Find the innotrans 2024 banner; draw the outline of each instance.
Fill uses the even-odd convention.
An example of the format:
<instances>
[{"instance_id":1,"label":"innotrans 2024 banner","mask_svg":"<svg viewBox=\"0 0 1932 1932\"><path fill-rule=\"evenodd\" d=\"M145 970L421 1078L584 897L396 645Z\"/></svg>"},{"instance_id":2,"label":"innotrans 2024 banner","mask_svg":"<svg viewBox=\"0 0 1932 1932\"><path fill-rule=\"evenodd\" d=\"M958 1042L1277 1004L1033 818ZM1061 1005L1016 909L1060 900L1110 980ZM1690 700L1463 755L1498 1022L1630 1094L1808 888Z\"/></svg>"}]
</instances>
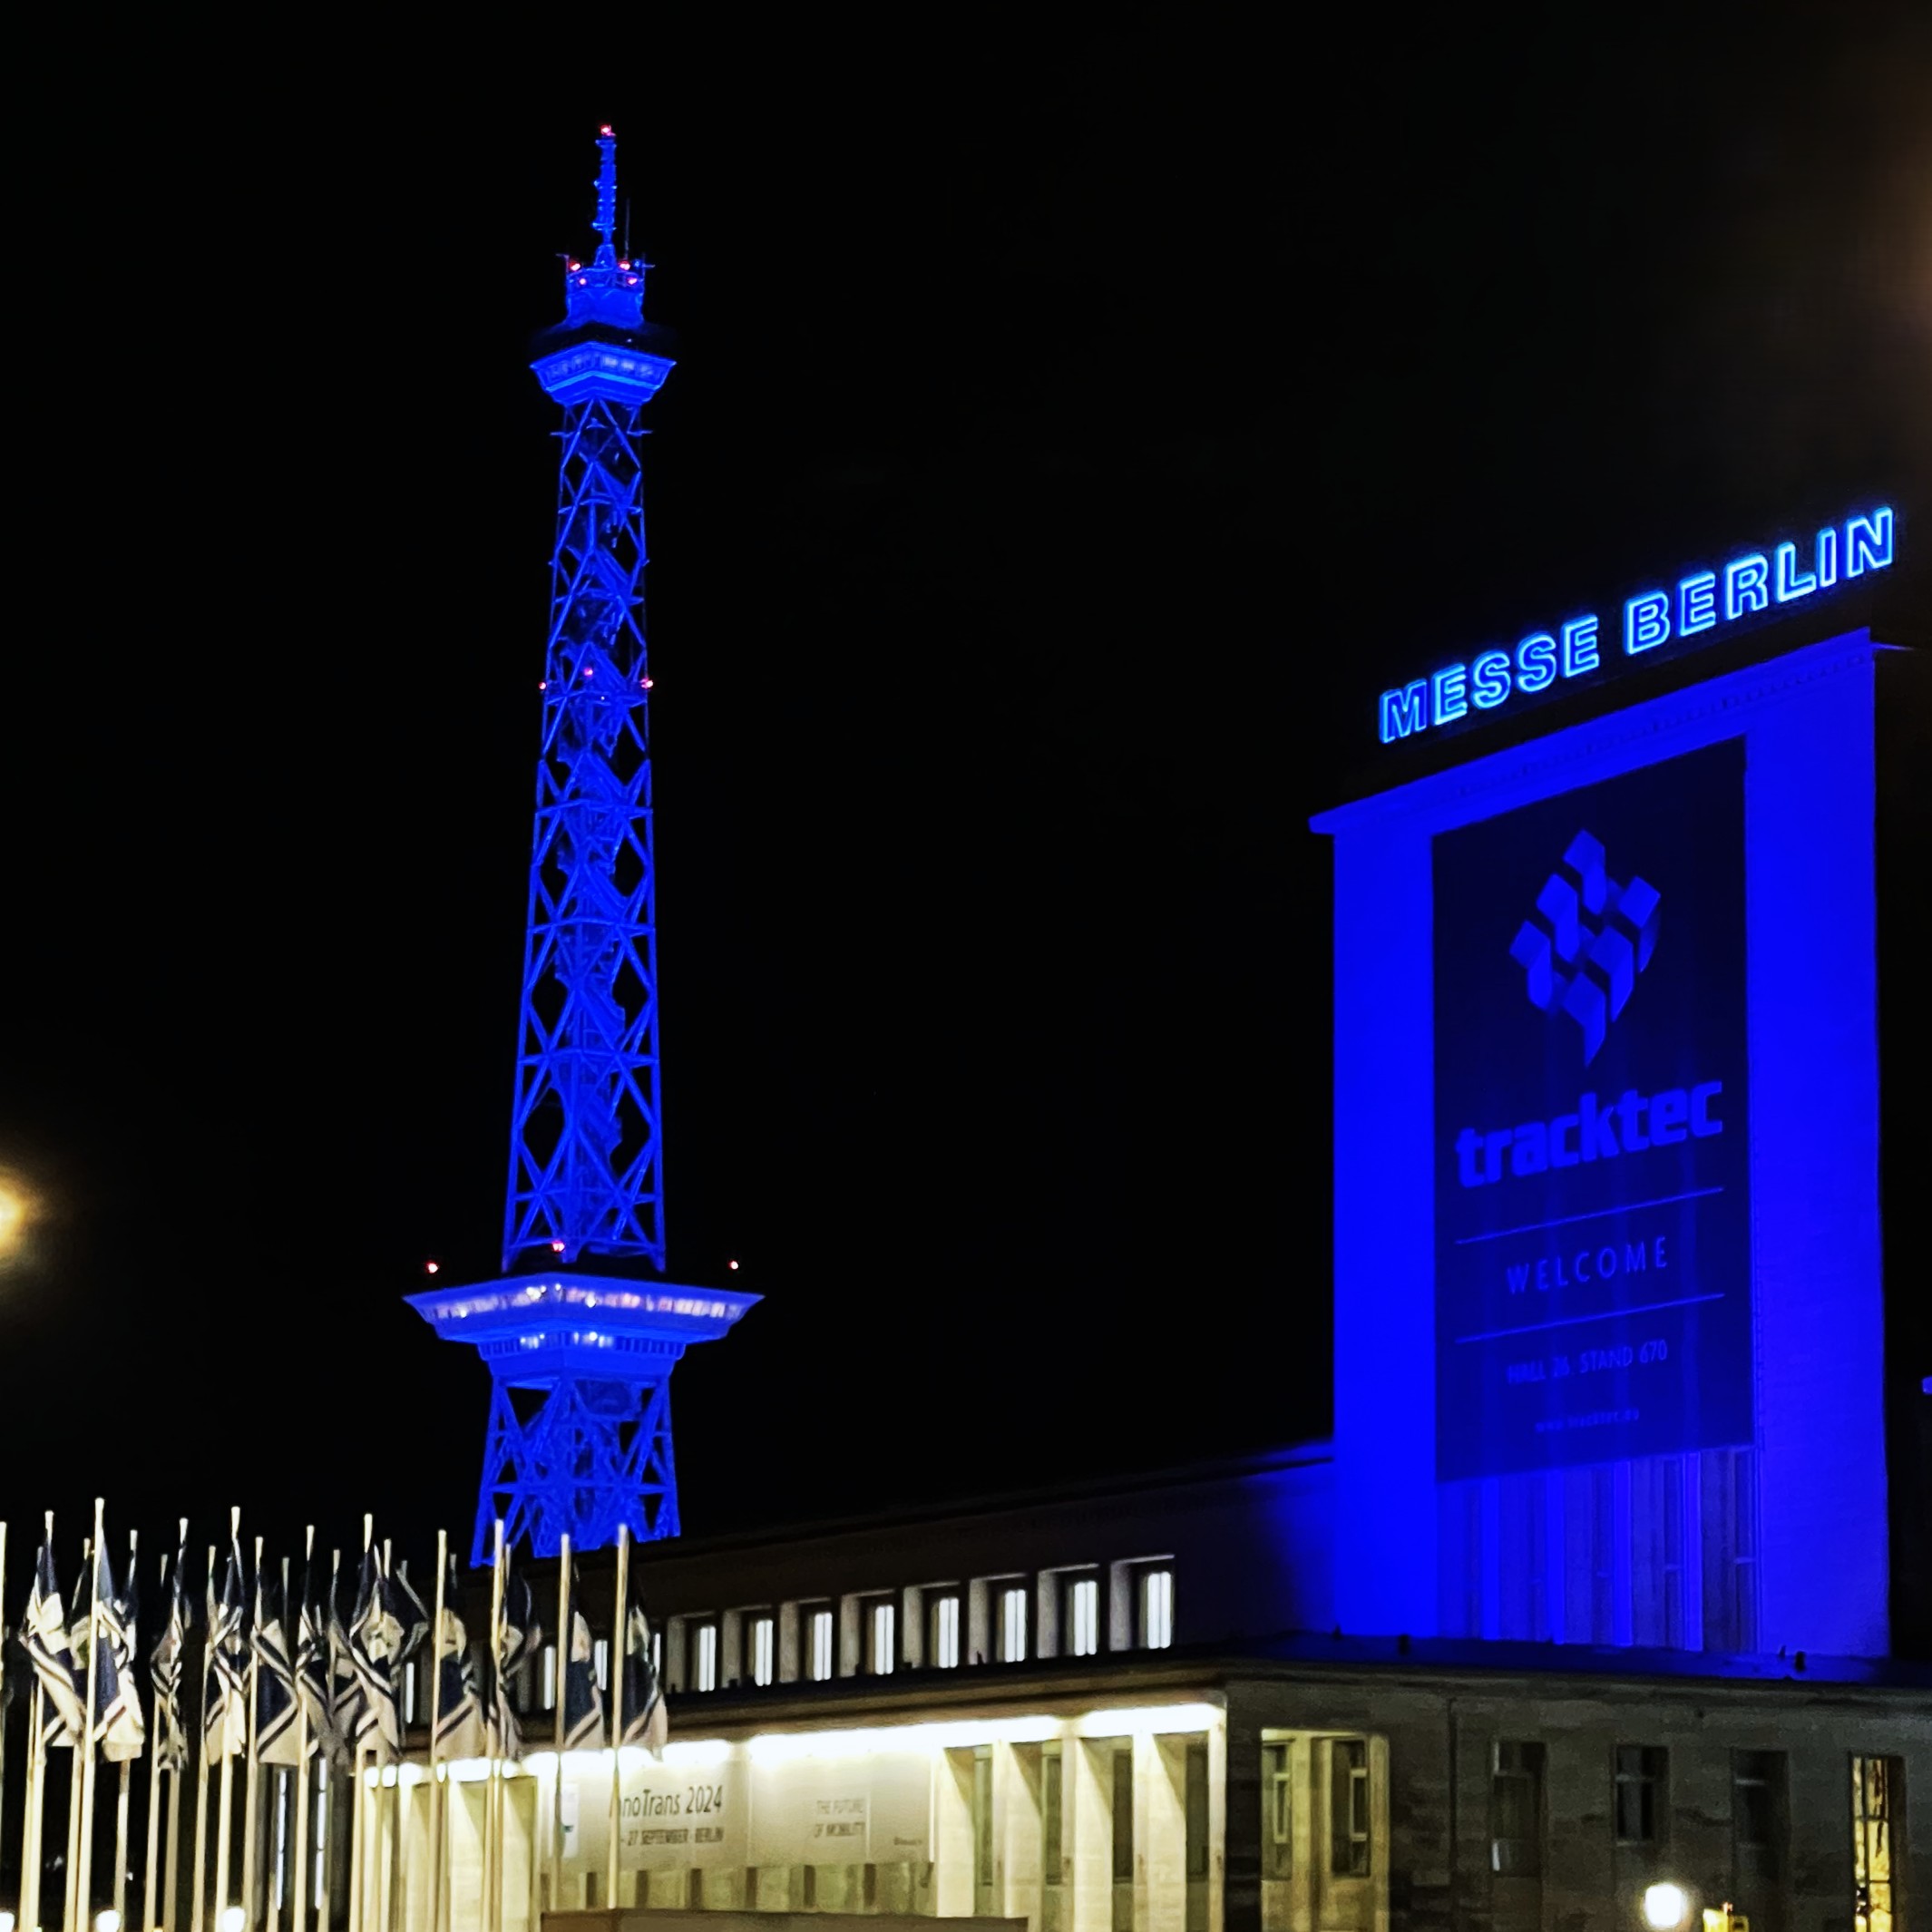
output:
<instances>
[{"instance_id":1,"label":"innotrans 2024 banner","mask_svg":"<svg viewBox=\"0 0 1932 1932\"><path fill-rule=\"evenodd\" d=\"M1743 827L1744 746L1733 739L1438 835L1433 845L1438 1478L1446 1481L1749 1442L1752 1430Z\"/></svg>"}]
</instances>

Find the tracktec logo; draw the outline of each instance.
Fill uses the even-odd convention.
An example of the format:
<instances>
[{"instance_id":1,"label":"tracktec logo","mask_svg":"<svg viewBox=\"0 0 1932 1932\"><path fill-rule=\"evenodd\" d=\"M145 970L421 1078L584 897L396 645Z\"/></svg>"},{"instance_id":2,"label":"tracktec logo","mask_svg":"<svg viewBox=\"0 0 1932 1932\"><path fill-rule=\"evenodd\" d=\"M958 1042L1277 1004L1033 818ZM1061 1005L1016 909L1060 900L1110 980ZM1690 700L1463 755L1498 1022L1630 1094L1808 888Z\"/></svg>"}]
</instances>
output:
<instances>
[{"instance_id":1,"label":"tracktec logo","mask_svg":"<svg viewBox=\"0 0 1932 1932\"><path fill-rule=\"evenodd\" d=\"M1508 951L1525 971L1527 997L1545 1013L1565 1012L1579 1025L1583 1038L1585 1066L1600 1051L1610 1024L1622 1013L1655 949L1662 896L1639 875L1622 884L1608 876L1604 846L1589 831L1580 830L1566 850L1560 867L1547 878L1536 901L1536 917L1522 923Z\"/></svg>"},{"instance_id":2,"label":"tracktec logo","mask_svg":"<svg viewBox=\"0 0 1932 1932\"><path fill-rule=\"evenodd\" d=\"M1723 1134L1725 1124L1716 1109L1723 1083L1713 1080L1645 1095L1633 1088L1605 1101L1595 1091L1581 1094L1576 1111L1493 1130L1464 1127L1454 1140L1459 1186L1471 1188L1638 1153Z\"/></svg>"}]
</instances>

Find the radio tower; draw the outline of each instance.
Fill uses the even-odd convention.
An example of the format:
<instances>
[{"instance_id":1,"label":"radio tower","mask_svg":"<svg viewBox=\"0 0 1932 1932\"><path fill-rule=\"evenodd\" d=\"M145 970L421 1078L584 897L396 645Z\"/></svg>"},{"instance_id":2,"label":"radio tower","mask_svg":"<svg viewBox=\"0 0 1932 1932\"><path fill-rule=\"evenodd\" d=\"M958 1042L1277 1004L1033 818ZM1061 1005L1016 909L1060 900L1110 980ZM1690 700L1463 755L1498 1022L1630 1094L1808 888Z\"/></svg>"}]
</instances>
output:
<instances>
[{"instance_id":1,"label":"radio tower","mask_svg":"<svg viewBox=\"0 0 1932 1932\"><path fill-rule=\"evenodd\" d=\"M649 346L659 333L643 320L645 263L618 255L615 136L600 130L594 256L566 265L564 323L540 339L532 371L564 412L532 868L501 1279L408 1298L442 1338L475 1345L493 1382L472 1561L486 1561L494 1517L537 1555L611 1544L623 1522L639 1540L673 1537L679 1529L669 1406L669 1374L688 1344L720 1338L758 1297L664 1283L655 906L643 583L642 411L673 366ZM623 1274L581 1273L583 1255L611 1258Z\"/></svg>"}]
</instances>

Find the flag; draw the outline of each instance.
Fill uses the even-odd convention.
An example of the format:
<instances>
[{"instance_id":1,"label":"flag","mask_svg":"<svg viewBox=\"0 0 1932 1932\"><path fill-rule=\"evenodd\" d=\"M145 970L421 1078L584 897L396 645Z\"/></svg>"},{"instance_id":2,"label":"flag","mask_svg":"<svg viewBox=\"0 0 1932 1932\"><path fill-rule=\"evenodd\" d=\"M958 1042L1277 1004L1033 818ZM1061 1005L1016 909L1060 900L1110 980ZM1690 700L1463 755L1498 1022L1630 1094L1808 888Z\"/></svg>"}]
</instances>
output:
<instances>
[{"instance_id":1,"label":"flag","mask_svg":"<svg viewBox=\"0 0 1932 1932\"><path fill-rule=\"evenodd\" d=\"M350 1660L355 1673L356 1703L352 1736L357 1751L369 1746L382 1761L401 1749L401 1726L394 1673L404 1631L374 1548L366 1548L348 1636Z\"/></svg>"},{"instance_id":2,"label":"flag","mask_svg":"<svg viewBox=\"0 0 1932 1932\"><path fill-rule=\"evenodd\" d=\"M332 1755L338 1762L346 1764L353 1745L359 1708L359 1691L352 1659L352 1645L340 1616L338 1598L339 1572L332 1566L327 1601L327 1669L330 1713L329 1742Z\"/></svg>"},{"instance_id":3,"label":"flag","mask_svg":"<svg viewBox=\"0 0 1932 1932\"><path fill-rule=\"evenodd\" d=\"M306 1560L301 1586L294 1664L297 1687L307 1719L309 1754L337 1755L330 1691L330 1613L322 1591L320 1572L312 1556Z\"/></svg>"},{"instance_id":4,"label":"flag","mask_svg":"<svg viewBox=\"0 0 1932 1932\"><path fill-rule=\"evenodd\" d=\"M44 1742L52 1745L72 1745L84 1724L83 1694L79 1686L50 1541L44 1538L39 1551L21 1638L44 1694Z\"/></svg>"},{"instance_id":5,"label":"flag","mask_svg":"<svg viewBox=\"0 0 1932 1932\"><path fill-rule=\"evenodd\" d=\"M594 1646L588 1622L572 1603L568 1659L563 1671L562 1697L564 1749L601 1750L605 1742L604 1708L594 1669Z\"/></svg>"},{"instance_id":6,"label":"flag","mask_svg":"<svg viewBox=\"0 0 1932 1932\"><path fill-rule=\"evenodd\" d=\"M521 1757L521 1732L512 1703L517 1678L541 1648L542 1634L536 1615L534 1597L528 1581L509 1569L506 1553L502 1617L492 1664L489 1703L486 1716L491 1751L495 1755L512 1760Z\"/></svg>"},{"instance_id":7,"label":"flag","mask_svg":"<svg viewBox=\"0 0 1932 1932\"><path fill-rule=\"evenodd\" d=\"M174 1560L171 1583L169 1614L149 1658L155 1717L155 1769L181 1774L188 1768L189 1751L181 1700L185 1643L190 1619L185 1586L186 1542L182 1543Z\"/></svg>"},{"instance_id":8,"label":"flag","mask_svg":"<svg viewBox=\"0 0 1932 1932\"><path fill-rule=\"evenodd\" d=\"M96 1616L101 1640L93 1668L93 1736L110 1762L124 1762L141 1756L146 1737L134 1668L138 1605L132 1551L126 1595L117 1592L107 1551L103 1546L94 1553L94 1596L100 1606Z\"/></svg>"},{"instance_id":9,"label":"flag","mask_svg":"<svg viewBox=\"0 0 1932 1932\"><path fill-rule=\"evenodd\" d=\"M477 1678L471 1660L465 1626L454 1608L459 1586L454 1556L449 1559L441 1624L434 1646L434 1666L437 1673L437 1727L434 1748L439 1759L483 1756L485 1743Z\"/></svg>"},{"instance_id":10,"label":"flag","mask_svg":"<svg viewBox=\"0 0 1932 1932\"><path fill-rule=\"evenodd\" d=\"M255 1664L255 1731L257 1759L259 1763L293 1766L300 1761L298 1751L296 1685L288 1651L283 1605L278 1583L258 1566L255 1606L249 1649Z\"/></svg>"},{"instance_id":11,"label":"flag","mask_svg":"<svg viewBox=\"0 0 1932 1932\"><path fill-rule=\"evenodd\" d=\"M428 1609L409 1581L406 1558L400 1563L393 1578L385 1574L384 1581L389 1609L400 1630L397 1662L408 1662L428 1639L431 1618Z\"/></svg>"},{"instance_id":12,"label":"flag","mask_svg":"<svg viewBox=\"0 0 1932 1932\"><path fill-rule=\"evenodd\" d=\"M653 1654L652 1634L642 1598L640 1580L633 1565L628 1581L621 1647L623 1745L644 1746L660 1757L668 1736L668 1716Z\"/></svg>"},{"instance_id":13,"label":"flag","mask_svg":"<svg viewBox=\"0 0 1932 1932\"><path fill-rule=\"evenodd\" d=\"M246 1751L248 1718L246 1694L247 1622L239 1544L232 1541L218 1596L210 1579L208 1606L203 1705L204 1741L208 1753L214 1757L235 1756Z\"/></svg>"}]
</instances>

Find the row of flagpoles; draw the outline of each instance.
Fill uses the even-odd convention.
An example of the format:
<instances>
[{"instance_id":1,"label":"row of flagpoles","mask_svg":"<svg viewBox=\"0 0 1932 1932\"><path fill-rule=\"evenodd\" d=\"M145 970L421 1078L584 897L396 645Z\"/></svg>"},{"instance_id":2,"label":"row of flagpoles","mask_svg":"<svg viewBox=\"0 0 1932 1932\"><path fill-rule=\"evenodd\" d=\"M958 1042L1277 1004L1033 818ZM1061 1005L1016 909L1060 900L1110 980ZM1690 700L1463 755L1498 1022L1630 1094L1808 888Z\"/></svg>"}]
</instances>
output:
<instances>
[{"instance_id":1,"label":"row of flagpoles","mask_svg":"<svg viewBox=\"0 0 1932 1932\"><path fill-rule=\"evenodd\" d=\"M268 1566L257 1537L249 1593L236 1509L225 1551L209 1547L196 1750L183 1693L192 1619L186 1518L176 1552L158 1567L164 1613L147 1655L148 1699L141 1696L136 1539L117 1584L98 1500L73 1605L63 1605L49 1514L18 1633L30 1683L18 1911L0 1914L0 1932L121 1932L126 1926L132 1769L146 1764L146 1840L141 1920L147 1932L177 1932L184 1785L192 1764L193 1824L188 1932L281 1932L283 1839L269 1836L269 1869L261 1869L263 1771L293 1781L292 1932L404 1932L403 1780L394 1771L405 1757L403 1675L430 1643L428 1730L423 1750L429 1791L425 1932L471 1932L453 1906L448 1798L451 1766L482 1760L481 1918L473 1932L503 1932L508 1780L527 1749L516 1710L543 1637L531 1581L512 1567L497 1523L487 1634L473 1647L459 1611L456 1566L440 1532L432 1610L366 1518L350 1616L340 1616L341 1551L319 1565L311 1527L292 1588L288 1562ZM558 1566L558 1653L551 1810L532 1849L553 1905L563 1903L562 1752L624 1745L662 1751L667 1720L648 1621L621 1532L618 1548L609 1718L567 1538ZM112 1920L94 1917L93 1866L98 1781L105 1766L117 1773ZM47 1773L57 1751L70 1754L61 1898L45 1898ZM330 1898L331 1857L321 1856L334 1775L347 1778L350 1841L346 1898ZM620 1759L611 1749L607 1903L616 1901L620 1828ZM233 1790L239 1762L243 1786L239 1889L234 1894ZM6 1816L6 1736L0 1722L0 1825ZM0 1714L12 1693L6 1644L0 1640ZM6 1526L0 1522L0 1608L6 1599Z\"/></svg>"}]
</instances>

